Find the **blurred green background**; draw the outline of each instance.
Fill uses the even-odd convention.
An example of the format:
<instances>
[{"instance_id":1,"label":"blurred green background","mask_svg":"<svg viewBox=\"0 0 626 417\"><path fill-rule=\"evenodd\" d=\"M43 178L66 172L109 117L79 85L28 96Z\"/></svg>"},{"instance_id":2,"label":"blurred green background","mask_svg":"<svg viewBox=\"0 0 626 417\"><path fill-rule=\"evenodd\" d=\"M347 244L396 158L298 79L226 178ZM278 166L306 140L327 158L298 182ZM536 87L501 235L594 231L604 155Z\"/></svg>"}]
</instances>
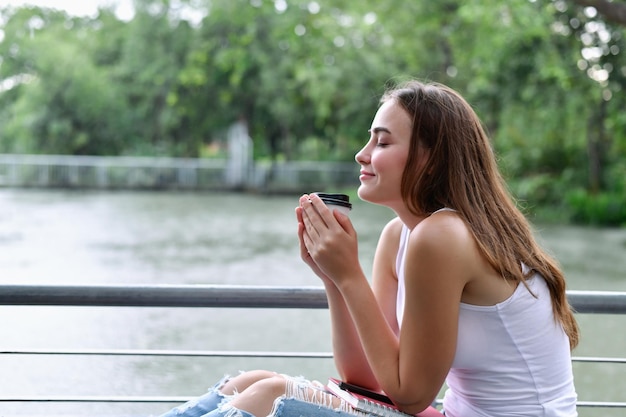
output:
<instances>
[{"instance_id":1,"label":"blurred green background","mask_svg":"<svg viewBox=\"0 0 626 417\"><path fill-rule=\"evenodd\" d=\"M120 19L111 5L90 16L76 16L51 8L0 5L0 153L224 158L226 129L237 120L246 119L254 145L254 159L277 161L314 160L349 161L367 138L367 130L384 87L409 77L442 82L460 91L475 108L486 126L510 188L528 214L537 220L618 226L626 225L626 1L591 0L447 0L377 1L317 0L135 0L133 14Z\"/></svg>"}]
</instances>

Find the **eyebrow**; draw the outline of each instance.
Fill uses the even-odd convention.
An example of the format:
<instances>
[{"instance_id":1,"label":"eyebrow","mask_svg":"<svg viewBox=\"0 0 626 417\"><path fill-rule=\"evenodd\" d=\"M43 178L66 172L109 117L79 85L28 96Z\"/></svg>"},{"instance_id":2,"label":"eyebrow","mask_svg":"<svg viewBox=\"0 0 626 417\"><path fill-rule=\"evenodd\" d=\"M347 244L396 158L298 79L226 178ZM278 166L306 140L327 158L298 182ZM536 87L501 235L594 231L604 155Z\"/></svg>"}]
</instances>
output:
<instances>
[{"instance_id":1,"label":"eyebrow","mask_svg":"<svg viewBox=\"0 0 626 417\"><path fill-rule=\"evenodd\" d=\"M374 133L385 132L391 134L391 131L385 127L376 127L372 129L368 129L368 133Z\"/></svg>"}]
</instances>

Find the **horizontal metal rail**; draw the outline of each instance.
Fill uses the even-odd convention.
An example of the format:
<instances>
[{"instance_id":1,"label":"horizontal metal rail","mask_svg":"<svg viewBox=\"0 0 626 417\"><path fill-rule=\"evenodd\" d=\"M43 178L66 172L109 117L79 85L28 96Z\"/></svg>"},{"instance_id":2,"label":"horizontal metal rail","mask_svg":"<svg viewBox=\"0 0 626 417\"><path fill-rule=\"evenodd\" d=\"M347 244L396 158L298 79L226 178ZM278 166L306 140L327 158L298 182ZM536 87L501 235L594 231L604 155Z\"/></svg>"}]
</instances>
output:
<instances>
[{"instance_id":1,"label":"horizontal metal rail","mask_svg":"<svg viewBox=\"0 0 626 417\"><path fill-rule=\"evenodd\" d=\"M323 287L240 286L216 285L0 285L0 305L92 306L139 307L209 307L232 308L287 308L324 309L328 307ZM575 291L571 290L566 293L569 301L577 313L616 314L626 314L626 292L592 291Z\"/></svg>"},{"instance_id":2,"label":"horizontal metal rail","mask_svg":"<svg viewBox=\"0 0 626 417\"><path fill-rule=\"evenodd\" d=\"M282 351L278 352L274 351L223 351L183 350L148 350L100 349L65 349L61 350L47 349L4 349L0 351L0 355L69 355L92 356L139 356L162 357L231 357L266 358L331 359L334 355L330 352L290 352Z\"/></svg>"},{"instance_id":3,"label":"horizontal metal rail","mask_svg":"<svg viewBox=\"0 0 626 417\"><path fill-rule=\"evenodd\" d=\"M39 403L44 402L57 402L70 403L74 402L83 403L183 403L197 397L185 396L135 396L131 397L123 396L111 396L107 397L97 396L64 396L36 397L26 397L19 397L0 399L0 402L35 402ZM596 402L588 401L578 401L576 406L587 408L626 408L626 402L610 402L600 401ZM437 400L435 404L441 404L441 400Z\"/></svg>"},{"instance_id":4,"label":"horizontal metal rail","mask_svg":"<svg viewBox=\"0 0 626 417\"><path fill-rule=\"evenodd\" d=\"M59 403L183 403L188 401L195 397L175 396L49 396L45 397L33 396L25 396L21 397L8 397L0 399L0 403L5 402L34 403L45 403L50 402Z\"/></svg>"},{"instance_id":5,"label":"horizontal metal rail","mask_svg":"<svg viewBox=\"0 0 626 417\"><path fill-rule=\"evenodd\" d=\"M324 309L328 307L323 289L319 287L282 287L248 286L190 285L100 285L81 286L77 285L1 285L0 290L0 305L28 305L75 306L156 307L209 307L232 308L287 308Z\"/></svg>"},{"instance_id":6,"label":"horizontal metal rail","mask_svg":"<svg viewBox=\"0 0 626 417\"><path fill-rule=\"evenodd\" d=\"M0 306L61 306L126 307L163 307L256 308L324 309L328 307L324 290L320 287L238 286L214 285L0 285ZM332 352L280 352L258 351L147 350L85 349L1 349L0 355L84 355L107 356L198 357L303 358L332 359ZM596 314L626 314L626 292L588 291L567 291L568 299L577 313ZM0 398L0 402L24 402L135 403L178 403L187 401L193 397L107 396L66 396L60 397L15 396ZM588 401L578 401L578 407L601 408L626 408L626 402ZM575 362L626 364L626 358L594 357L572 357Z\"/></svg>"},{"instance_id":7,"label":"horizontal metal rail","mask_svg":"<svg viewBox=\"0 0 626 417\"><path fill-rule=\"evenodd\" d=\"M334 356L332 352L317 352L255 351L183 350L147 350L135 349L131 350L125 349L0 349L0 355L69 355L92 356L140 356L163 357L218 357L289 358L330 359ZM583 357L576 356L572 357L572 362L591 363L599 363L626 364L626 358L600 357Z\"/></svg>"}]
</instances>

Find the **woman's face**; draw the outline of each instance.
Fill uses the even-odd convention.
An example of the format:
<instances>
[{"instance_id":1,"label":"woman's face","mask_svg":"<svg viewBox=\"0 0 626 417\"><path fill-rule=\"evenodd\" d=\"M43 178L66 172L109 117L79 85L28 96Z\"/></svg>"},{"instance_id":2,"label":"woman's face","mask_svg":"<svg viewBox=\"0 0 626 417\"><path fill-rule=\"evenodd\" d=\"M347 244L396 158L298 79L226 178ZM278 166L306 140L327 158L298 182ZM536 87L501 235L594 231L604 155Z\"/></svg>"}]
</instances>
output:
<instances>
[{"instance_id":1,"label":"woman's face","mask_svg":"<svg viewBox=\"0 0 626 417\"><path fill-rule=\"evenodd\" d=\"M408 155L411 138L412 122L408 113L394 100L388 100L380 106L373 120L370 131L370 138L366 145L354 157L361 167L359 180L361 184L358 190L358 194L361 199L372 203L383 205L393 208L404 204L401 195L401 182Z\"/></svg>"}]
</instances>

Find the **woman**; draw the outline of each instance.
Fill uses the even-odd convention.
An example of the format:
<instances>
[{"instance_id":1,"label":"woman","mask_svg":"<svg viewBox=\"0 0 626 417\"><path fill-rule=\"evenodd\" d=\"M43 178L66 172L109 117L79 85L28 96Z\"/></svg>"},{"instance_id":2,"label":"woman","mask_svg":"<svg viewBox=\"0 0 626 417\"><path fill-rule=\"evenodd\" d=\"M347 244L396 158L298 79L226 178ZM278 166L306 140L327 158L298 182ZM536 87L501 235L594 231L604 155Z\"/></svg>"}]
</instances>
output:
<instances>
[{"instance_id":1,"label":"woman","mask_svg":"<svg viewBox=\"0 0 626 417\"><path fill-rule=\"evenodd\" d=\"M397 215L382 231L374 259L370 285L358 261L357 236L348 217L336 211L331 212L315 194L302 196L296 210L301 257L324 283L331 314L334 356L339 375L344 380L386 393L400 409L408 413L437 414L430 406L444 382L449 386L442 404L447 417L498 416L576 416L576 394L573 382L570 352L578 343L578 328L565 294L565 280L557 264L537 245L528 223L506 191L489 142L475 113L462 97L446 86L412 81L386 92L372 123L369 141L355 157L361 168L359 198L391 208ZM336 407L349 414L349 408L310 383L264 371L252 371L219 384L199 402L201 410L214 410L208 415L280 416L321 415ZM224 395L240 394L224 402Z\"/></svg>"}]
</instances>

